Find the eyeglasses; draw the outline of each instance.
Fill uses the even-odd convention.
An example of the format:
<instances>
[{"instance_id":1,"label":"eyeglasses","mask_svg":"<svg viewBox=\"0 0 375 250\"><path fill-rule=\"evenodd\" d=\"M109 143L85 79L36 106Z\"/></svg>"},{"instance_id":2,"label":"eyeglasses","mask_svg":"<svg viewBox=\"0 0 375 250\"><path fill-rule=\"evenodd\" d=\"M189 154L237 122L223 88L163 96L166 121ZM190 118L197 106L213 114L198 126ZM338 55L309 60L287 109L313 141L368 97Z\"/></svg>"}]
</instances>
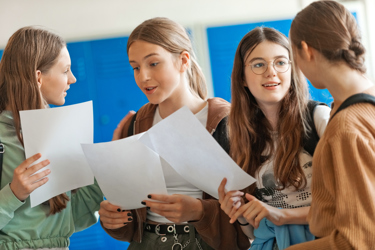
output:
<instances>
[{"instance_id":1,"label":"eyeglasses","mask_svg":"<svg viewBox=\"0 0 375 250\"><path fill-rule=\"evenodd\" d=\"M254 73L255 74L260 75L266 72L268 68L269 63L262 59L256 59L249 64L249 65ZM291 61L285 58L277 58L277 59L273 61L271 65L272 65L275 70L280 73L283 73L287 71L290 67Z\"/></svg>"}]
</instances>

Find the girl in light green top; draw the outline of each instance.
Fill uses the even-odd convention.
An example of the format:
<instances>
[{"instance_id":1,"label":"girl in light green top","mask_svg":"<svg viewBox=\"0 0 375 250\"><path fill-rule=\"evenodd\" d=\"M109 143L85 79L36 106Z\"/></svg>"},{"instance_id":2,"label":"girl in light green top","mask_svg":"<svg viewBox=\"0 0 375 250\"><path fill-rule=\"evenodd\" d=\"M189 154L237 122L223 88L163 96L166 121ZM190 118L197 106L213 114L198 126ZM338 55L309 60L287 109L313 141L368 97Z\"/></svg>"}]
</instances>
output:
<instances>
[{"instance_id":1,"label":"girl in light green top","mask_svg":"<svg viewBox=\"0 0 375 250\"><path fill-rule=\"evenodd\" d=\"M99 204L103 199L103 195L97 183L80 189L74 193L69 192L61 194L38 206L31 208L29 196L31 192L47 182L50 170L45 170L33 175L37 171L49 164L48 159L34 165L32 164L42 156L37 154L25 160L19 113L20 110L40 109L46 108L48 104L63 105L65 101L66 92L76 80L70 69L70 57L64 41L61 37L49 31L35 27L26 27L18 30L9 40L0 63L0 138L5 147L0 184L0 250L17 249L66 249L69 245L69 238L74 232L82 230L95 223L97 219L94 213L99 209Z\"/></svg>"}]
</instances>

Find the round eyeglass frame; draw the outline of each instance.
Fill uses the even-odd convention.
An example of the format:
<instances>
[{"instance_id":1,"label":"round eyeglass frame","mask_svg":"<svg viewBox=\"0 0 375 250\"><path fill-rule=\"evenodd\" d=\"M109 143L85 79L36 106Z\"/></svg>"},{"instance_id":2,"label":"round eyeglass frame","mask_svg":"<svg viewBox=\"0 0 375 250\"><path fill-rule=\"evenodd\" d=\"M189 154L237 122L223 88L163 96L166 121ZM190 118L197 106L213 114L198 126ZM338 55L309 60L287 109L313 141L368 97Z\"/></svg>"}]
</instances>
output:
<instances>
[{"instance_id":1,"label":"round eyeglass frame","mask_svg":"<svg viewBox=\"0 0 375 250\"><path fill-rule=\"evenodd\" d=\"M288 62L288 66L285 71L280 71L276 69L275 64L274 65L275 60L271 63L275 71L279 73L283 73L287 72L290 68L292 62L291 60L287 60ZM265 70L261 73L256 73L253 68L253 66L254 65L250 64L249 65L253 73L257 75L261 75L265 73L268 69L268 67L270 63L269 63L264 60L262 61L264 61L266 65Z\"/></svg>"}]
</instances>

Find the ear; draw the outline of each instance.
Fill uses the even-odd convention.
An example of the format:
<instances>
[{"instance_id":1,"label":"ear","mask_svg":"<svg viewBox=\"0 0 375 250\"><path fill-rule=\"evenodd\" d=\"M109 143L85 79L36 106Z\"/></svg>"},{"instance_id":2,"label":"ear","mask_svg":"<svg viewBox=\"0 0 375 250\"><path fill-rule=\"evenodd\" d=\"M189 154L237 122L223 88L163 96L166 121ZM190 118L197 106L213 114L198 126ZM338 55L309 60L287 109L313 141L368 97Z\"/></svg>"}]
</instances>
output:
<instances>
[{"instance_id":1,"label":"ear","mask_svg":"<svg viewBox=\"0 0 375 250\"><path fill-rule=\"evenodd\" d=\"M39 70L37 70L36 73L36 77L39 89L40 87L41 89L42 81L42 72Z\"/></svg>"},{"instance_id":2,"label":"ear","mask_svg":"<svg viewBox=\"0 0 375 250\"><path fill-rule=\"evenodd\" d=\"M311 47L304 41L301 41L301 48L299 52L302 59L309 61L313 60L315 56L315 54L314 56L315 50Z\"/></svg>"},{"instance_id":3,"label":"ear","mask_svg":"<svg viewBox=\"0 0 375 250\"><path fill-rule=\"evenodd\" d=\"M181 61L180 72L182 73L186 71L189 67L190 63L190 56L189 52L185 51L183 51L180 55L180 63Z\"/></svg>"}]
</instances>

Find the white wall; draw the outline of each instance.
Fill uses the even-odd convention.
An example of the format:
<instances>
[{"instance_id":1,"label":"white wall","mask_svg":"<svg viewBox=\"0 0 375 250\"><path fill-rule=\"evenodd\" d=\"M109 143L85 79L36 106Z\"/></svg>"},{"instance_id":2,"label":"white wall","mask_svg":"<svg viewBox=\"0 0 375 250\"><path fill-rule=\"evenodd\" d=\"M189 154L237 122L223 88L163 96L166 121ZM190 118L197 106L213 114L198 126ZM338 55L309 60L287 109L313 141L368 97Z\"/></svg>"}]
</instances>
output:
<instances>
[{"instance_id":1,"label":"white wall","mask_svg":"<svg viewBox=\"0 0 375 250\"><path fill-rule=\"evenodd\" d=\"M42 25L54 30L67 40L68 42L128 35L140 23L146 19L158 16L165 16L193 29L196 38L198 59L209 82L211 74L204 28L208 26L225 25L231 24L272 20L291 18L300 10L314 0L191 0L187 1L179 0L68 0L61 1L52 0L0 0L0 49L5 47L8 39L15 31L21 27L29 25ZM367 63L370 75L374 78L375 70L375 48L369 48L375 39L375 29L369 27L375 27L375 17L369 10L375 10L375 0L368 0L346 1L341 0L348 8L361 9L361 15L364 37L364 45L368 48Z\"/></svg>"},{"instance_id":2,"label":"white wall","mask_svg":"<svg viewBox=\"0 0 375 250\"><path fill-rule=\"evenodd\" d=\"M154 1L148 0L66 0L62 1L52 0L0 0L0 47L4 47L8 39L18 28L28 25L44 25L57 31L68 41L72 41L111 36L122 34L128 34L140 23L146 19L158 16L168 17L186 26L202 23L210 23L241 22L251 20L277 19L285 17L292 17L299 9L299 0L229 0L191 0L187 1L177 0L158 0Z\"/></svg>"}]
</instances>

